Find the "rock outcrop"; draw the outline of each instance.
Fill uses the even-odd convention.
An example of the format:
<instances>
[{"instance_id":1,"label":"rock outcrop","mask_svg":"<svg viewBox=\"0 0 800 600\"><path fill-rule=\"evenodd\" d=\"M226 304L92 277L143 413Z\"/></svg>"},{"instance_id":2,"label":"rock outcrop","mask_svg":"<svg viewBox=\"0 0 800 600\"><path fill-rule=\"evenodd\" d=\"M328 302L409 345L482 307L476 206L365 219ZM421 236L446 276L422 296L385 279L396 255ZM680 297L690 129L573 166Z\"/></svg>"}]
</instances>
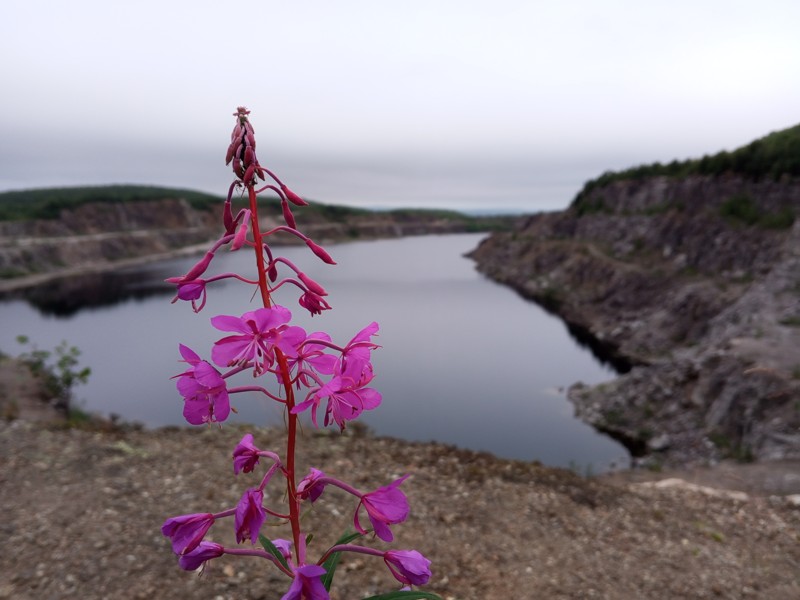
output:
<instances>
[{"instance_id":1,"label":"rock outcrop","mask_svg":"<svg viewBox=\"0 0 800 600\"><path fill-rule=\"evenodd\" d=\"M623 442L642 463L673 465L729 458L758 459L800 457L800 223L792 220L800 212L800 180L791 178L755 181L731 175L613 181L589 190L565 212L536 215L518 222L513 231L492 234L472 255L483 273L507 284L557 314L624 373L613 382L593 387L577 384L568 391L579 417Z\"/></svg>"}]
</instances>

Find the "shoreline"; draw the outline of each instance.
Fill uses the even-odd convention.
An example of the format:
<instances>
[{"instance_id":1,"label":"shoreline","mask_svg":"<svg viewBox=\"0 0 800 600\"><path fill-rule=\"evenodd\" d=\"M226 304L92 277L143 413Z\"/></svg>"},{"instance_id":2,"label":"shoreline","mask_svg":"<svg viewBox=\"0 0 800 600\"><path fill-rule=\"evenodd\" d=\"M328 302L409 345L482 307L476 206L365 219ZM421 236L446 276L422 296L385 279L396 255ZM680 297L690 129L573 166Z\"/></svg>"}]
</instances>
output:
<instances>
[{"instance_id":1,"label":"shoreline","mask_svg":"<svg viewBox=\"0 0 800 600\"><path fill-rule=\"evenodd\" d=\"M519 220L511 232L495 232L471 254L482 273L532 299L583 334L590 346L627 367L615 380L599 385L574 384L567 393L580 419L624 444L641 466L659 469L717 462L727 458L743 461L800 460L800 307L797 303L797 274L800 267L800 222L778 229L732 222L719 213L730 194L747 192L767 203L800 197L800 187L793 181L767 190L752 182L695 177L685 180L654 179L641 182L622 181L592 193L603 200L603 210L585 211L574 208ZM693 199L691 212L674 198Z\"/></svg>"},{"instance_id":2,"label":"shoreline","mask_svg":"<svg viewBox=\"0 0 800 600\"><path fill-rule=\"evenodd\" d=\"M202 243L164 252L106 262L100 262L92 264L86 264L74 267L66 267L60 270L40 274L26 275L9 279L0 280L0 295L36 286L59 279L92 274L98 274L120 268L126 268L203 253L208 247L208 243Z\"/></svg>"}]
</instances>

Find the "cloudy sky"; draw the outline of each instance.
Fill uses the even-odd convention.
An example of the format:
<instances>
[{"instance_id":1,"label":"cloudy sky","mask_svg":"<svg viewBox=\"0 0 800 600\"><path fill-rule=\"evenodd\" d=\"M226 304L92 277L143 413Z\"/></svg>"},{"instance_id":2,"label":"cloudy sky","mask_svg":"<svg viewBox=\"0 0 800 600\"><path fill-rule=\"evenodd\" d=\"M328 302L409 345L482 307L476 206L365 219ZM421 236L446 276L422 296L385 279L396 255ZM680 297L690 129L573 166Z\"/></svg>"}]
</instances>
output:
<instances>
[{"instance_id":1,"label":"cloudy sky","mask_svg":"<svg viewBox=\"0 0 800 600\"><path fill-rule=\"evenodd\" d=\"M248 105L259 143L259 158L301 195L322 201L365 206L415 206L532 210L564 208L584 182L605 170L732 149L765 134L800 122L800 2L794 0L563 1L437 0L393 2L342 0L271 1L141 0L135 2L28 0L0 5L0 190L66 185L137 183L192 188L223 195L231 178L223 159L236 105Z\"/></svg>"}]
</instances>

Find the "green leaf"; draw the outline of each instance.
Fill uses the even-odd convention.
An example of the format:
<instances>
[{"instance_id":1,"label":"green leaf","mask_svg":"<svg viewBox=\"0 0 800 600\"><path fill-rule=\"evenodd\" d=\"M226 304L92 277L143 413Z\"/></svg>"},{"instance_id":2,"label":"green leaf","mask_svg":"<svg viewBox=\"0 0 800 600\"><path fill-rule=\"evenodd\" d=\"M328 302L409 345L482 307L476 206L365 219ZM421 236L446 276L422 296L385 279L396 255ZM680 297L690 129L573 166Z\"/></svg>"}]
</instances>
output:
<instances>
[{"instance_id":1,"label":"green leaf","mask_svg":"<svg viewBox=\"0 0 800 600\"><path fill-rule=\"evenodd\" d=\"M419 591L396 591L369 597L363 600L398 600L402 599L411 600L442 600L440 596L432 593Z\"/></svg>"},{"instance_id":2,"label":"green leaf","mask_svg":"<svg viewBox=\"0 0 800 600\"><path fill-rule=\"evenodd\" d=\"M341 556L341 552L333 552L326 560L322 566L326 571L326 573L322 578L322 582L325 587L326 591L329 591L333 581L334 574ZM354 533L345 533L336 541L334 545L347 544L361 536L363 534L356 532Z\"/></svg>"},{"instance_id":3,"label":"green leaf","mask_svg":"<svg viewBox=\"0 0 800 600\"><path fill-rule=\"evenodd\" d=\"M278 548L265 536L263 534L259 534L259 540L265 550L274 556L282 566L284 566L287 570L292 571L287 562L285 558Z\"/></svg>"}]
</instances>

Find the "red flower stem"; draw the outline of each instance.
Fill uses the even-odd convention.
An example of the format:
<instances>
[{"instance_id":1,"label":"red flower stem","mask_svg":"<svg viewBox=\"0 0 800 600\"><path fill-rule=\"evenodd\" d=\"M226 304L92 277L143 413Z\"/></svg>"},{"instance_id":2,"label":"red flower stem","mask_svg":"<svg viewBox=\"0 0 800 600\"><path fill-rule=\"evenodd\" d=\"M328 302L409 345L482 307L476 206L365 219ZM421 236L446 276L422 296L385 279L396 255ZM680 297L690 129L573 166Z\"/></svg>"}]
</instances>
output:
<instances>
[{"instance_id":1,"label":"red flower stem","mask_svg":"<svg viewBox=\"0 0 800 600\"><path fill-rule=\"evenodd\" d=\"M280 349L276 348L275 352L276 358L286 393L286 405L288 425L286 461L284 470L287 480L287 492L289 508L289 513L297 565L304 564L305 556L305 546L300 527L300 512L296 489L295 464L295 453L297 430L297 415L293 414L292 410L295 406L294 394L286 357ZM263 238L259 226L257 197L253 184L247 185L251 215L251 222L256 252L259 286L264 307L269 308L272 304L267 281L266 268L263 249L264 245Z\"/></svg>"},{"instance_id":2,"label":"red flower stem","mask_svg":"<svg viewBox=\"0 0 800 600\"><path fill-rule=\"evenodd\" d=\"M276 348L275 351L286 393L286 407L288 423L287 447L285 469L287 480L288 502L294 545L298 564L304 564L305 558L305 544L301 534L300 525L300 510L295 477L295 451L297 432L297 416L292 410L295 406L295 399L287 361L285 356L281 350Z\"/></svg>"},{"instance_id":3,"label":"red flower stem","mask_svg":"<svg viewBox=\"0 0 800 600\"><path fill-rule=\"evenodd\" d=\"M263 240L260 230L257 209L257 197L254 189L252 185L247 185L248 190L251 216L251 222L255 245L257 249L256 256L259 286L261 293L264 308L270 308L272 304L267 282L265 262L263 252L261 251Z\"/></svg>"}]
</instances>

